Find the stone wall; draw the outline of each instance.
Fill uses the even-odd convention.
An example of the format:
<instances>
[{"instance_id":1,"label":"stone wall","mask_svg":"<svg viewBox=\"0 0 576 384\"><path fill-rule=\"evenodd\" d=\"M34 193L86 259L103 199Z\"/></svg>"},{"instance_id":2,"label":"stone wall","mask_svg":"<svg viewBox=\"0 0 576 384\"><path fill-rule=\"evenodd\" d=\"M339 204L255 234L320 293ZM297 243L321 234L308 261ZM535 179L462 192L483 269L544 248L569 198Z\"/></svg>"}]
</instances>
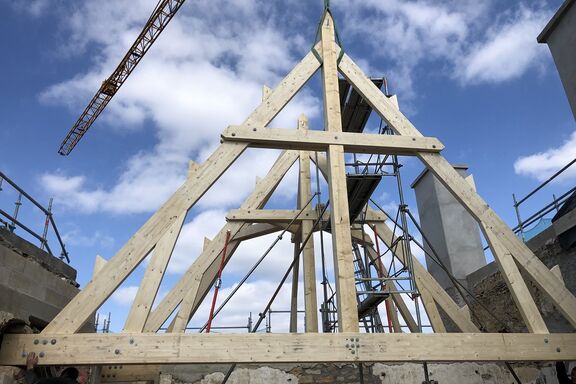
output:
<instances>
[{"instance_id":1,"label":"stone wall","mask_svg":"<svg viewBox=\"0 0 576 384\"><path fill-rule=\"evenodd\" d=\"M331 383L362 384L421 384L424 380L423 365L410 363L400 364L363 364L363 377L361 382L358 364L313 364L261 366L239 365L234 371L228 380L228 384L258 384L279 383L302 384ZM516 384L515 380L506 367L502 364L488 363L484 364L476 363L454 363L450 364L428 364L430 379L442 384ZM229 366L186 365L172 367L163 373L164 378L161 382L179 384L220 384ZM557 383L555 368L549 365L515 365L514 370L524 384L553 384Z\"/></svg>"},{"instance_id":2,"label":"stone wall","mask_svg":"<svg viewBox=\"0 0 576 384\"><path fill-rule=\"evenodd\" d=\"M478 315L481 324L490 332L527 332L527 329L504 281L495 264L492 263L468 276L468 283L474 295L482 305L473 302L473 310ZM554 233L553 228L550 228L531 240L527 244L549 269L558 264L566 287L572 292L576 293L576 249L566 250L562 249ZM558 309L553 306L533 283L528 282L528 286L537 305L541 312L550 332L574 332L574 328L563 318ZM486 307L489 311L482 307Z\"/></svg>"}]
</instances>

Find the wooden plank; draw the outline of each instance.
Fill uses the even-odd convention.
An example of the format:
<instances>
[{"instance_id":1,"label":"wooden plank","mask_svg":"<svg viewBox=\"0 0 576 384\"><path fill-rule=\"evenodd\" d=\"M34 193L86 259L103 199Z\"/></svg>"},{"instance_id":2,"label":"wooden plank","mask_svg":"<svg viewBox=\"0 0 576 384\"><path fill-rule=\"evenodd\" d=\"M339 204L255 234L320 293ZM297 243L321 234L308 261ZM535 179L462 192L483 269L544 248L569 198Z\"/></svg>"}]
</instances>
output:
<instances>
[{"instance_id":1,"label":"wooden plank","mask_svg":"<svg viewBox=\"0 0 576 384\"><path fill-rule=\"evenodd\" d=\"M198 171L199 168L199 165L195 162L193 160L189 160L188 175L189 178L194 176L193 175Z\"/></svg>"},{"instance_id":2,"label":"wooden plank","mask_svg":"<svg viewBox=\"0 0 576 384\"><path fill-rule=\"evenodd\" d=\"M262 91L262 101L265 101L268 97L272 91L273 90L269 87L265 85L264 84Z\"/></svg>"},{"instance_id":3,"label":"wooden plank","mask_svg":"<svg viewBox=\"0 0 576 384\"><path fill-rule=\"evenodd\" d=\"M317 220L318 216L317 212L311 208L309 208L304 211L296 210L284 210L262 209L242 209L232 210L227 214L226 219L227 221L232 222L238 221L250 223L288 223L292 221L299 223L303 220Z\"/></svg>"},{"instance_id":4,"label":"wooden plank","mask_svg":"<svg viewBox=\"0 0 576 384\"><path fill-rule=\"evenodd\" d=\"M547 327L517 266L512 256L502 245L499 239L495 237L493 233L487 229L485 225L481 223L481 228L486 239L492 251L492 253L499 267L502 276L523 319L530 333L549 334Z\"/></svg>"},{"instance_id":5,"label":"wooden plank","mask_svg":"<svg viewBox=\"0 0 576 384\"><path fill-rule=\"evenodd\" d=\"M318 210L313 208L309 208L301 212L300 210L284 210L262 209L238 209L230 210L226 217L226 221L231 222L262 223L279 224L287 224L291 222L298 223L308 220L314 221L318 219ZM364 217L359 217L355 222L359 223L368 222L370 223L386 221L386 216L373 210L369 210ZM323 218L328 219L331 217L325 213Z\"/></svg>"},{"instance_id":6,"label":"wooden plank","mask_svg":"<svg viewBox=\"0 0 576 384\"><path fill-rule=\"evenodd\" d=\"M218 256L223 248L226 232L230 230L231 238L248 225L241 223L227 223L210 244L194 262L182 277L151 314L148 322L145 327L146 332L156 332L181 302L182 306L179 312L192 314L200 303L206 292L216 276L218 261ZM255 209L263 207L283 177L297 159L298 152L288 151L281 154L267 175L256 187L254 191L245 201L242 205L242 209ZM179 326L187 324L186 315L181 315L179 322ZM230 247L231 254L239 242L233 242L234 246ZM206 278L203 276L210 270ZM183 301L186 296L187 300Z\"/></svg>"},{"instance_id":7,"label":"wooden plank","mask_svg":"<svg viewBox=\"0 0 576 384\"><path fill-rule=\"evenodd\" d=\"M101 366L100 381L102 383L136 382L141 381L157 381L159 373L167 366L163 365L132 365L113 364L109 365L105 365Z\"/></svg>"},{"instance_id":8,"label":"wooden plank","mask_svg":"<svg viewBox=\"0 0 576 384\"><path fill-rule=\"evenodd\" d=\"M358 321L357 303L352 255L352 248L345 168L344 149L342 145L330 145L327 151L329 168L330 170L328 180L330 196L331 222L331 228L334 258L334 265L338 314L338 326L340 332L357 332L359 328ZM324 92L324 116L325 130L336 135L341 135L342 131L337 64L337 49L335 38L334 24L330 13L326 13L322 22L321 35L323 66L322 64L322 80Z\"/></svg>"},{"instance_id":9,"label":"wooden plank","mask_svg":"<svg viewBox=\"0 0 576 384\"><path fill-rule=\"evenodd\" d=\"M292 129L236 126L229 126L220 136L226 142L232 142L247 143L250 147L259 148L286 149L325 152L330 145L342 145L345 152L376 154L416 155L417 152L424 152L439 153L445 147L437 138L429 137L416 137L344 132L337 133L313 130L301 131Z\"/></svg>"},{"instance_id":10,"label":"wooden plank","mask_svg":"<svg viewBox=\"0 0 576 384\"><path fill-rule=\"evenodd\" d=\"M354 333L324 334L307 333L293 334L221 334L75 334L69 335L47 334L43 336L4 334L0 356L0 365L24 365L26 353L33 352L40 356L39 365L138 364L235 363L294 363L317 362L382 362L509 361L555 361L576 359L576 333L543 335L531 334L488 334L484 333L462 334L402 334Z\"/></svg>"},{"instance_id":11,"label":"wooden plank","mask_svg":"<svg viewBox=\"0 0 576 384\"><path fill-rule=\"evenodd\" d=\"M418 156L421 160L438 179L470 213L479 223L483 223L501 242L502 246L510 252L521 268L573 326L576 327L576 298L548 269L532 252L510 229L474 190L453 168L441 155L421 152ZM344 55L339 65L339 69L343 75L397 134L407 136L423 136L414 126L372 82L365 76L361 70L348 56Z\"/></svg>"},{"instance_id":12,"label":"wooden plank","mask_svg":"<svg viewBox=\"0 0 576 384\"><path fill-rule=\"evenodd\" d=\"M142 332L159 289L162 280L176 243L186 216L183 212L176 221L174 221L172 228L164 234L155 248L140 285L124 326L123 332Z\"/></svg>"},{"instance_id":13,"label":"wooden plank","mask_svg":"<svg viewBox=\"0 0 576 384\"><path fill-rule=\"evenodd\" d=\"M300 244L297 240L294 244L294 259L297 260L293 267L292 272L291 300L289 331L292 333L296 333L298 330L298 291L300 268L301 261L300 258Z\"/></svg>"},{"instance_id":14,"label":"wooden plank","mask_svg":"<svg viewBox=\"0 0 576 384\"><path fill-rule=\"evenodd\" d=\"M432 295L426 288L422 287L418 287L418 291L419 291L422 302L431 325L435 333L446 333L447 331Z\"/></svg>"},{"instance_id":15,"label":"wooden plank","mask_svg":"<svg viewBox=\"0 0 576 384\"><path fill-rule=\"evenodd\" d=\"M302 242L307 239L302 251L303 275L303 281L305 312L305 332L318 332L318 311L317 296L316 269L314 245L314 236L309 234L314 231L314 220L302 220L301 227L300 238ZM312 206L312 202L308 203L312 199L310 165L310 156L308 152L300 151L299 158L298 208L302 208L307 205ZM298 130L305 132L308 131L308 120L305 115L301 115L298 122Z\"/></svg>"},{"instance_id":16,"label":"wooden plank","mask_svg":"<svg viewBox=\"0 0 576 384\"><path fill-rule=\"evenodd\" d=\"M561 271L559 265L554 265L550 270L558 279L564 283L564 282Z\"/></svg>"},{"instance_id":17,"label":"wooden plank","mask_svg":"<svg viewBox=\"0 0 576 384\"><path fill-rule=\"evenodd\" d=\"M246 149L246 144L223 143L197 171L194 177L190 177L172 196L130 239L107 264L102 273L83 289L52 321L43 331L47 333L69 333L76 332L89 317L113 292L128 276L152 249L181 213L190 209L220 176ZM245 125L267 126L319 68L320 64L311 51L303 59L282 81L278 87L254 111L243 124Z\"/></svg>"},{"instance_id":18,"label":"wooden plank","mask_svg":"<svg viewBox=\"0 0 576 384\"><path fill-rule=\"evenodd\" d=\"M245 226L242 230L238 231L234 237L232 237L232 240L243 241L274 233L284 230L287 226L280 224L281 225L276 225L264 223L259 223L248 226ZM294 224L287 230L292 233L296 233L301 226Z\"/></svg>"},{"instance_id":19,"label":"wooden plank","mask_svg":"<svg viewBox=\"0 0 576 384\"><path fill-rule=\"evenodd\" d=\"M94 279L94 277L100 273L107 262L107 260L102 257L103 256L97 255L95 259L93 270L92 278Z\"/></svg>"},{"instance_id":20,"label":"wooden plank","mask_svg":"<svg viewBox=\"0 0 576 384\"><path fill-rule=\"evenodd\" d=\"M95 276L99 274L107 262L108 261L101 256L97 254L94 261L94 264L92 278L94 280ZM83 328L89 323L94 322L91 326L92 328L96 328L94 326L96 318L96 315L98 308L96 308L87 321L83 324L81 328Z\"/></svg>"},{"instance_id":21,"label":"wooden plank","mask_svg":"<svg viewBox=\"0 0 576 384\"><path fill-rule=\"evenodd\" d=\"M393 331L397 333L401 333L402 329L399 320L396 306L393 298L391 297L390 297L386 299L387 311L387 316L390 316L393 327Z\"/></svg>"}]
</instances>

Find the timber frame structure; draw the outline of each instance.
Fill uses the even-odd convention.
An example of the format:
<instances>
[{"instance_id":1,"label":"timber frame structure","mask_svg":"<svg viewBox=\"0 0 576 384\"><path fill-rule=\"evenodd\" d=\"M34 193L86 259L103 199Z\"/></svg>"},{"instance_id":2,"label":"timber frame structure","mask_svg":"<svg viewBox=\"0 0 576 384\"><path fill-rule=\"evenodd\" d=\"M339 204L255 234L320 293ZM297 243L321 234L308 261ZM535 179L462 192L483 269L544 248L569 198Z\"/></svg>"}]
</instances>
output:
<instances>
[{"instance_id":1,"label":"timber frame structure","mask_svg":"<svg viewBox=\"0 0 576 384\"><path fill-rule=\"evenodd\" d=\"M327 9L322 19L319 41L274 90L265 89L263 100L241 126L232 126L223 131L221 146L201 165L192 164L188 179L107 263L97 263L92 281L38 334L4 334L0 351L0 365L23 365L27 352L36 352L42 365L141 365L136 369L125 368L123 378L137 380L147 372L157 372L161 364L221 363L331 362L551 361L576 359L576 334L550 334L522 276L532 281L572 325L576 327L576 299L566 288L560 278L540 261L440 154L443 146L437 139L423 136L399 110L393 100L382 93L338 45L331 13ZM360 333L352 252L355 231L350 222L345 169L345 152L355 152L410 155L419 158L479 223L529 332L521 334L491 334L481 332L471 318L469 308L458 306L414 257L400 250L395 255L401 262L412 265L416 282L435 333L420 333L403 300L393 293L386 300L398 309L412 333L402 333L395 320L394 333ZM318 333L313 245L302 245L306 322L306 333L268 334L185 334L185 328L216 279L227 234L231 237L224 260L228 261L241 241L288 228L302 239L309 237L317 212L311 209L295 221L296 211L262 210L284 175L297 160L300 165L299 208L303 208L312 195L310 185L310 160L321 168L329 186L330 198L329 212L333 246L338 312L338 333ZM214 239L205 243L203 251L180 280L153 311L152 305L187 213L209 188L249 146L284 149L266 177L257 182L255 189L238 210L229 213L228 222ZM150 253L151 258L122 332L117 334L83 334L78 332L102 304ZM322 72L325 130L308 130L306 117L299 118L298 130L266 128L272 120L318 70ZM342 132L339 86L339 73L388 125L395 135ZM394 240L394 235L377 212L368 210L366 222L376 230L381 241L389 246ZM438 307L456 324L462 333L446 333ZM176 310L176 314L166 333L156 333Z\"/></svg>"}]
</instances>

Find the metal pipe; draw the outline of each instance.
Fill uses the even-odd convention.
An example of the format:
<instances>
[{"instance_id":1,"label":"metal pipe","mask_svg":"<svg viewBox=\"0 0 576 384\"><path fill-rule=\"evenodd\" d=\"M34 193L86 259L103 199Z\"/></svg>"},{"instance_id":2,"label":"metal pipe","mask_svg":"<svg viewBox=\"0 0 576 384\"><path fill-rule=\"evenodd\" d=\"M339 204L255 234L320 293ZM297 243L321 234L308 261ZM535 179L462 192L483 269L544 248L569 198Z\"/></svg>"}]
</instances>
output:
<instances>
[{"instance_id":1,"label":"metal pipe","mask_svg":"<svg viewBox=\"0 0 576 384\"><path fill-rule=\"evenodd\" d=\"M69 257L55 223L53 219L51 211L45 208L38 202L33 198L13 181L0 171L0 180L4 180L23 196L31 202L47 216L49 217L50 221L55 232L57 238L62 250L61 259L65 258L69 264L70 260ZM19 224L20 227L24 227L23 226ZM46 245L46 246L48 250L48 245ZM49 253L53 255L51 251Z\"/></svg>"},{"instance_id":2,"label":"metal pipe","mask_svg":"<svg viewBox=\"0 0 576 384\"><path fill-rule=\"evenodd\" d=\"M45 208L27 193L22 189L14 182L10 179L4 174L0 171L0 178L4 179L5 180L15 189L35 205L40 209L46 214L50 213Z\"/></svg>"},{"instance_id":3,"label":"metal pipe","mask_svg":"<svg viewBox=\"0 0 576 384\"><path fill-rule=\"evenodd\" d=\"M29 228L1 209L0 210L0 214L10 220L16 225L23 229L31 235L40 241L42 241L42 237ZM48 253L53 256L53 255L51 251L48 246L49 245L46 245Z\"/></svg>"},{"instance_id":4,"label":"metal pipe","mask_svg":"<svg viewBox=\"0 0 576 384\"><path fill-rule=\"evenodd\" d=\"M47 240L47 235L49 224L49 215L46 215L43 232L42 236L42 240L41 249L43 250L46 244ZM53 201L53 198L50 198L48 207L48 211L51 212L52 205Z\"/></svg>"},{"instance_id":5,"label":"metal pipe","mask_svg":"<svg viewBox=\"0 0 576 384\"><path fill-rule=\"evenodd\" d=\"M571 166L576 162L576 158L574 158L571 162L558 171L548 179L535 189L526 196L519 201L518 201L517 205L521 204L534 194L541 189L546 185L553 180Z\"/></svg>"},{"instance_id":6,"label":"metal pipe","mask_svg":"<svg viewBox=\"0 0 576 384\"><path fill-rule=\"evenodd\" d=\"M518 227L520 228L520 232L523 242L524 240L523 225L520 214L519 209L519 208L516 197L514 193L512 193L513 200L514 202L514 206L518 222Z\"/></svg>"},{"instance_id":7,"label":"metal pipe","mask_svg":"<svg viewBox=\"0 0 576 384\"><path fill-rule=\"evenodd\" d=\"M576 191L576 186L567 192L562 195L554 201L548 204L544 207L525 220L522 224L524 228L530 225L542 217L550 212L555 209L555 204L559 204L564 202L567 198L571 194ZM513 229L514 232L518 232L519 227L518 226Z\"/></svg>"},{"instance_id":8,"label":"metal pipe","mask_svg":"<svg viewBox=\"0 0 576 384\"><path fill-rule=\"evenodd\" d=\"M22 204L22 193L19 193L18 197L15 203L15 207L13 217L12 224L11 222L10 228L11 232L13 232L16 226L16 223L20 207Z\"/></svg>"},{"instance_id":9,"label":"metal pipe","mask_svg":"<svg viewBox=\"0 0 576 384\"><path fill-rule=\"evenodd\" d=\"M51 214L50 214L49 218L58 241L61 247L62 252L60 257L61 259L65 258L66 259L68 263L70 263L70 259L69 258L68 253L65 248L65 246L57 228L55 223Z\"/></svg>"}]
</instances>

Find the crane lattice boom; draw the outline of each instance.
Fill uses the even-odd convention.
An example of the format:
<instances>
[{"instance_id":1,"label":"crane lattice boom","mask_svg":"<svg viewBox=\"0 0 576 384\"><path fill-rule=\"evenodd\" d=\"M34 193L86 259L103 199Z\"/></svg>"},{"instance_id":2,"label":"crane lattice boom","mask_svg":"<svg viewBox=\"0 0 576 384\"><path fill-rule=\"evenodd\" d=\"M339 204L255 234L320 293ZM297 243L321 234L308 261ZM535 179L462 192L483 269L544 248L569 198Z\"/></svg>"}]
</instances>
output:
<instances>
[{"instance_id":1,"label":"crane lattice boom","mask_svg":"<svg viewBox=\"0 0 576 384\"><path fill-rule=\"evenodd\" d=\"M74 125L70 130L62 143L58 152L62 155L68 155L87 131L96 119L138 64L142 58L182 5L185 0L160 0L145 26L133 44L111 76L103 82L99 89Z\"/></svg>"}]
</instances>

